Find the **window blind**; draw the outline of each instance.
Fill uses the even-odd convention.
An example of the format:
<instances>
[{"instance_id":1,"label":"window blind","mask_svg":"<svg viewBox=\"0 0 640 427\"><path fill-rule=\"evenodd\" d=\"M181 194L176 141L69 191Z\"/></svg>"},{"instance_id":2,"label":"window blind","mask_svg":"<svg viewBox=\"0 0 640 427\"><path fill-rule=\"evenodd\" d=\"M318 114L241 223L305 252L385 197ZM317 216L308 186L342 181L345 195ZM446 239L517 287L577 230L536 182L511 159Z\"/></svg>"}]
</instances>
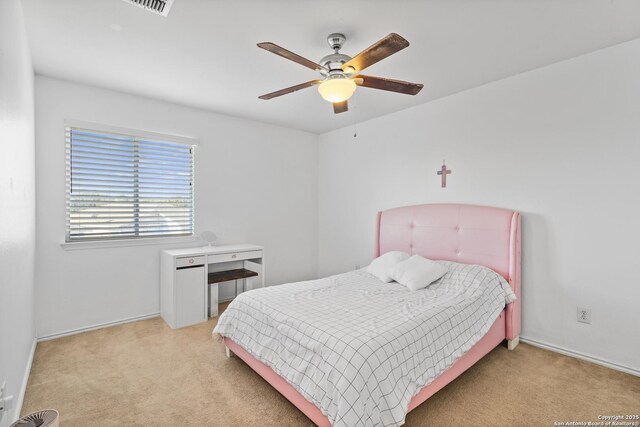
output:
<instances>
[{"instance_id":1,"label":"window blind","mask_svg":"<svg viewBox=\"0 0 640 427\"><path fill-rule=\"evenodd\" d=\"M67 242L79 241L192 235L194 228L193 214L194 200L194 167L193 146L183 144L74 127L66 127L66 181Z\"/></svg>"}]
</instances>

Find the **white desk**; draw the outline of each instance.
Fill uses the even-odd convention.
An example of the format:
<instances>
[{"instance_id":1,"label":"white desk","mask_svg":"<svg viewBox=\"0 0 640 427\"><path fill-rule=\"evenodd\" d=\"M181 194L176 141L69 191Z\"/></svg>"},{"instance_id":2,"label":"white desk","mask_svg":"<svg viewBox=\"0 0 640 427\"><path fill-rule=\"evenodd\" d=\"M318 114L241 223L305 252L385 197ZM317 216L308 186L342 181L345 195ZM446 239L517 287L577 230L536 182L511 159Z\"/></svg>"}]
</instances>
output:
<instances>
[{"instance_id":1,"label":"white desk","mask_svg":"<svg viewBox=\"0 0 640 427\"><path fill-rule=\"evenodd\" d=\"M237 244L233 245L213 246L167 250L161 252L161 271L160 310L162 318L174 329L206 321L209 315L218 316L218 284L227 281L236 281L236 297L238 293L237 280L244 280L243 291L264 287L264 264L263 259L264 249L260 246L249 244Z\"/></svg>"}]
</instances>

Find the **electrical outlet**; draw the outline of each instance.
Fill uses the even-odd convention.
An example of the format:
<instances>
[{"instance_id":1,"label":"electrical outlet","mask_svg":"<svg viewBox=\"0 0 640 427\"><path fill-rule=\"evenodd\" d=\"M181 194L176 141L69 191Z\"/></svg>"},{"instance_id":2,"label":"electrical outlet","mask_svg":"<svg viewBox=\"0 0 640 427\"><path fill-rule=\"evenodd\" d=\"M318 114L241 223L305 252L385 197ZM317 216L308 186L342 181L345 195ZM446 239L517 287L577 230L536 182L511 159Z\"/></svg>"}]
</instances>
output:
<instances>
[{"instance_id":1,"label":"electrical outlet","mask_svg":"<svg viewBox=\"0 0 640 427\"><path fill-rule=\"evenodd\" d=\"M577 306L577 321L582 323L591 324L591 309L589 308L585 308Z\"/></svg>"},{"instance_id":2,"label":"electrical outlet","mask_svg":"<svg viewBox=\"0 0 640 427\"><path fill-rule=\"evenodd\" d=\"M13 396L5 396L6 381L3 381L1 386L0 387L0 419L2 416L2 412L11 410L13 406Z\"/></svg>"},{"instance_id":3,"label":"electrical outlet","mask_svg":"<svg viewBox=\"0 0 640 427\"><path fill-rule=\"evenodd\" d=\"M8 396L0 399L0 412L3 411L8 411L12 409L13 407L13 396Z\"/></svg>"},{"instance_id":4,"label":"electrical outlet","mask_svg":"<svg viewBox=\"0 0 640 427\"><path fill-rule=\"evenodd\" d=\"M4 392L6 384L6 383L7 382L3 381L1 386L0 387L0 412L4 411L5 409ZM0 416L1 418L1 414Z\"/></svg>"},{"instance_id":5,"label":"electrical outlet","mask_svg":"<svg viewBox=\"0 0 640 427\"><path fill-rule=\"evenodd\" d=\"M360 269L360 265L358 264L355 265L355 270L359 270Z\"/></svg>"}]
</instances>

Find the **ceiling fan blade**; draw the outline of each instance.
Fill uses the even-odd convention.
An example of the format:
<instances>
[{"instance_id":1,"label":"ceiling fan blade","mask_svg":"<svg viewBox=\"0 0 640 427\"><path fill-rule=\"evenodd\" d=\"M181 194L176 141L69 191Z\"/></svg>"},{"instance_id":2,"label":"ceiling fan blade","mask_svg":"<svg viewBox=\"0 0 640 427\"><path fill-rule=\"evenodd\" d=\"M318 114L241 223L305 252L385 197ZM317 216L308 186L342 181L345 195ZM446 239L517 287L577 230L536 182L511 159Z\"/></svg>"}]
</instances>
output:
<instances>
[{"instance_id":1,"label":"ceiling fan blade","mask_svg":"<svg viewBox=\"0 0 640 427\"><path fill-rule=\"evenodd\" d=\"M300 90L308 87L316 85L322 82L321 80L313 80L304 83L293 86L273 92L260 96L259 95L259 99L268 100L280 96Z\"/></svg>"},{"instance_id":2,"label":"ceiling fan blade","mask_svg":"<svg viewBox=\"0 0 640 427\"><path fill-rule=\"evenodd\" d=\"M415 95L419 93L423 87L423 84L419 84L403 81L384 78L362 75L358 75L355 80L357 85L361 86L376 89L400 93L411 95ZM361 78L361 82L357 80Z\"/></svg>"},{"instance_id":3,"label":"ceiling fan blade","mask_svg":"<svg viewBox=\"0 0 640 427\"><path fill-rule=\"evenodd\" d=\"M352 68L356 74L357 73L379 61L409 46L409 42L399 35L395 33L392 33L375 43L358 54L342 66L342 71L349 72Z\"/></svg>"},{"instance_id":4,"label":"ceiling fan blade","mask_svg":"<svg viewBox=\"0 0 640 427\"><path fill-rule=\"evenodd\" d=\"M344 100L346 101L334 103L333 104L334 113L337 114L342 113L348 111L348 101Z\"/></svg>"},{"instance_id":5,"label":"ceiling fan blade","mask_svg":"<svg viewBox=\"0 0 640 427\"><path fill-rule=\"evenodd\" d=\"M256 44L257 46L268 51L302 65L315 71L323 70L327 72L329 71L326 68L314 62L292 52L273 43L269 42L264 42Z\"/></svg>"}]
</instances>

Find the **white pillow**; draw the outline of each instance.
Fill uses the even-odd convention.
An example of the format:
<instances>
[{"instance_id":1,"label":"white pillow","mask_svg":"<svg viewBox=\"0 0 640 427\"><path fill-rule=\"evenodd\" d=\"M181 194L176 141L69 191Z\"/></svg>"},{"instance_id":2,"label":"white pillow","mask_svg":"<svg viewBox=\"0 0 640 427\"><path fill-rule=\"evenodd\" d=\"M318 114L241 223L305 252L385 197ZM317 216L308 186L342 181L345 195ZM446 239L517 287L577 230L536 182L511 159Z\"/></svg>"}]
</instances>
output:
<instances>
[{"instance_id":1,"label":"white pillow","mask_svg":"<svg viewBox=\"0 0 640 427\"><path fill-rule=\"evenodd\" d=\"M407 287L413 291L421 289L426 287L446 274L448 270L445 266L434 261L422 257L418 255L413 255L408 259L388 269L386 273L390 278Z\"/></svg>"},{"instance_id":2,"label":"white pillow","mask_svg":"<svg viewBox=\"0 0 640 427\"><path fill-rule=\"evenodd\" d=\"M387 275L387 270L401 262L406 261L410 256L409 254L401 251L392 251L384 254L373 260L367 269L369 273L375 276L384 282L390 282L394 280Z\"/></svg>"}]
</instances>

